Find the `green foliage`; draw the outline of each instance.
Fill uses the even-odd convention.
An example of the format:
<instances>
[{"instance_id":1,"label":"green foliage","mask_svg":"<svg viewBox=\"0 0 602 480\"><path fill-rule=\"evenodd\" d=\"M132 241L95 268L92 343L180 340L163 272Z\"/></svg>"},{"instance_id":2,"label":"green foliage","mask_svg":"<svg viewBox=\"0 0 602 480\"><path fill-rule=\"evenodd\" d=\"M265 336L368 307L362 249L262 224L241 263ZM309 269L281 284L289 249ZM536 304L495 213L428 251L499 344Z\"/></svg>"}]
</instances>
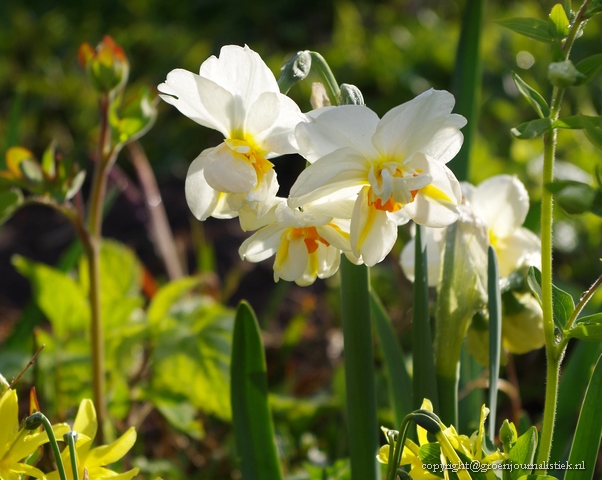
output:
<instances>
[{"instance_id":1,"label":"green foliage","mask_svg":"<svg viewBox=\"0 0 602 480\"><path fill-rule=\"evenodd\" d=\"M549 23L543 20L535 18L509 18L511 19L497 20L496 23L515 32L530 38L541 42L550 43L554 40L554 36L550 32Z\"/></svg>"},{"instance_id":2,"label":"green foliage","mask_svg":"<svg viewBox=\"0 0 602 480\"><path fill-rule=\"evenodd\" d=\"M602 341L602 312L577 319L571 328L567 333L567 337L590 341Z\"/></svg>"},{"instance_id":3,"label":"green foliage","mask_svg":"<svg viewBox=\"0 0 602 480\"><path fill-rule=\"evenodd\" d=\"M574 302L572 296L568 293L553 285L553 307L554 323L561 332L564 328L575 308ZM541 290L541 272L535 267L530 267L527 280L531 290L541 304L542 293Z\"/></svg>"},{"instance_id":4,"label":"green foliage","mask_svg":"<svg viewBox=\"0 0 602 480\"><path fill-rule=\"evenodd\" d=\"M550 118L542 118L539 119L523 123L519 125L511 130L512 135L517 138L522 140L529 139L534 139L540 137L550 130L553 122Z\"/></svg>"},{"instance_id":5,"label":"green foliage","mask_svg":"<svg viewBox=\"0 0 602 480\"><path fill-rule=\"evenodd\" d=\"M530 473L530 470L519 468L522 465L532 464L534 459L538 441L537 428L532 427L518 438L514 446L510 449L508 462L515 466L510 473L510 479L515 480L526 474Z\"/></svg>"},{"instance_id":6,"label":"green foliage","mask_svg":"<svg viewBox=\"0 0 602 480\"><path fill-rule=\"evenodd\" d=\"M22 204L23 202L23 196L21 192L18 188L12 188L6 191L0 191L0 225L7 221Z\"/></svg>"},{"instance_id":7,"label":"green foliage","mask_svg":"<svg viewBox=\"0 0 602 480\"><path fill-rule=\"evenodd\" d=\"M513 72L512 77L518 90L542 119L548 117L550 114L550 110L546 100L542 97L540 93L527 84L520 76Z\"/></svg>"},{"instance_id":8,"label":"green foliage","mask_svg":"<svg viewBox=\"0 0 602 480\"><path fill-rule=\"evenodd\" d=\"M569 20L565 11L561 4L557 4L553 7L549 16L548 25L548 31L555 40L560 41L564 39L569 33Z\"/></svg>"}]
</instances>

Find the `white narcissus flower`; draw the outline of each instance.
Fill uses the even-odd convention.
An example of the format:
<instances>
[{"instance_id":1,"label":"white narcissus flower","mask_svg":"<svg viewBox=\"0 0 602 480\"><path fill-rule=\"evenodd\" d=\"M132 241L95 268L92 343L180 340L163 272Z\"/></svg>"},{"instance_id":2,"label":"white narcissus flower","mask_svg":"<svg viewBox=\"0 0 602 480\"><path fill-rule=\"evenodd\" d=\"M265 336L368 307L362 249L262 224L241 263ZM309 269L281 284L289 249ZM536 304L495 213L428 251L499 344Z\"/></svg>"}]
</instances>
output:
<instances>
[{"instance_id":1,"label":"white narcissus flower","mask_svg":"<svg viewBox=\"0 0 602 480\"><path fill-rule=\"evenodd\" d=\"M353 261L358 262L353 256L349 243L349 220L353 205L353 200L326 201L306 204L302 209L290 208L284 199L280 199L278 204L269 216L272 222L258 230L241 245L239 252L242 259L254 262L259 262L275 255L274 267L274 278L276 282L281 278L288 281L294 281L301 286L311 285L317 278L327 278L335 274L339 267L341 250Z\"/></svg>"},{"instance_id":2,"label":"white narcissus flower","mask_svg":"<svg viewBox=\"0 0 602 480\"><path fill-rule=\"evenodd\" d=\"M270 202L276 196L278 185L270 158L298 151L293 131L297 124L305 119L298 107L290 98L280 93L276 79L259 55L248 47L230 45L222 47L219 57L212 56L201 65L199 75L180 69L173 70L167 76L166 81L158 86L161 98L174 106L182 113L201 125L217 130L223 134L224 142L214 148L206 149L192 162L187 175L185 188L187 201L192 212L200 221L212 216L218 218L233 218L243 206L250 205L261 217L269 208Z\"/></svg>"},{"instance_id":3,"label":"white narcissus flower","mask_svg":"<svg viewBox=\"0 0 602 480\"><path fill-rule=\"evenodd\" d=\"M299 177L291 190L290 206L294 208L334 193L343 197L358 193L351 221L351 245L354 255L361 258L366 265L371 266L381 261L392 248L397 236L397 226L412 219L418 223L433 227L441 227L453 223L458 217L457 205L461 202L460 184L445 164L454 157L462 145L463 137L459 129L467 123L464 117L451 113L454 103L454 97L448 92L429 90L414 99L391 110L381 119L368 107L356 105L322 108L308 114L309 122L299 124L296 131L300 152L312 163Z\"/></svg>"}]
</instances>

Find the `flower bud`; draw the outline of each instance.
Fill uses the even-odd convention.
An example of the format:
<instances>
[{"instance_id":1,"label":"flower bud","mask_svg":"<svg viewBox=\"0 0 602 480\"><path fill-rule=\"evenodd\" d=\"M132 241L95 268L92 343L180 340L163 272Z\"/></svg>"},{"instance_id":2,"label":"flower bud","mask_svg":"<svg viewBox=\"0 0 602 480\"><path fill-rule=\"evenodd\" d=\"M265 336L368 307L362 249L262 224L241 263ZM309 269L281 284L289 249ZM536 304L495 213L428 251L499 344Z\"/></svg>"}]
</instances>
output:
<instances>
[{"instance_id":1,"label":"flower bud","mask_svg":"<svg viewBox=\"0 0 602 480\"><path fill-rule=\"evenodd\" d=\"M340 92L338 100L339 105L365 105L364 99L362 93L356 86L348 84L340 84Z\"/></svg>"},{"instance_id":2,"label":"flower bud","mask_svg":"<svg viewBox=\"0 0 602 480\"><path fill-rule=\"evenodd\" d=\"M503 313L502 332L503 346L507 351L518 354L522 354L542 347L545 343L542 309L536 299L530 294L525 294L519 295L513 294L511 298L504 297Z\"/></svg>"},{"instance_id":3,"label":"flower bud","mask_svg":"<svg viewBox=\"0 0 602 480\"><path fill-rule=\"evenodd\" d=\"M129 62L122 48L114 42L110 36L105 36L100 44L94 50L89 43L84 43L79 47L78 54L79 61L84 68L94 87L98 91L104 93L109 93L118 91L122 89L127 81L129 73Z\"/></svg>"},{"instance_id":4,"label":"flower bud","mask_svg":"<svg viewBox=\"0 0 602 480\"><path fill-rule=\"evenodd\" d=\"M504 450L508 453L510 449L517 440L518 436L516 429L513 423L505 419L501 427L500 426L499 437L504 447Z\"/></svg>"},{"instance_id":5,"label":"flower bud","mask_svg":"<svg viewBox=\"0 0 602 480\"><path fill-rule=\"evenodd\" d=\"M581 74L569 59L564 61L551 63L548 68L548 78L553 85L561 88L565 88L575 84Z\"/></svg>"},{"instance_id":6,"label":"flower bud","mask_svg":"<svg viewBox=\"0 0 602 480\"><path fill-rule=\"evenodd\" d=\"M31 415L25 419L24 426L25 430L35 430L41 426L43 422L43 414L40 412L36 412Z\"/></svg>"},{"instance_id":7,"label":"flower bud","mask_svg":"<svg viewBox=\"0 0 602 480\"><path fill-rule=\"evenodd\" d=\"M294 84L306 78L310 71L312 62L310 52L306 50L307 51L300 51L290 60L281 67L280 76L278 82L281 92L286 94Z\"/></svg>"}]
</instances>

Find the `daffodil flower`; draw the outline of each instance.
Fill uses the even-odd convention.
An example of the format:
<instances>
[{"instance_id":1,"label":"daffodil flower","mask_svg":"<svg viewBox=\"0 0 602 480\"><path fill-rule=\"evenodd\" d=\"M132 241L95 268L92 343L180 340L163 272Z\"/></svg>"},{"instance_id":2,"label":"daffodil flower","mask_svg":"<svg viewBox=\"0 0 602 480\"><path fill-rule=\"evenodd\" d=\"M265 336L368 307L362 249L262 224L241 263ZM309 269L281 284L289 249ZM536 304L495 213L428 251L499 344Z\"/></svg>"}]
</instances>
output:
<instances>
[{"instance_id":1,"label":"daffodil flower","mask_svg":"<svg viewBox=\"0 0 602 480\"><path fill-rule=\"evenodd\" d=\"M22 475L43 479L45 474L38 469L26 463L25 460L34 453L43 444L48 442L48 436L46 432L32 432L19 427L17 393L10 388L1 395L0 402L0 476L1 480L20 480ZM55 435L60 436L69 431L69 426L65 423L52 426Z\"/></svg>"},{"instance_id":2,"label":"daffodil flower","mask_svg":"<svg viewBox=\"0 0 602 480\"><path fill-rule=\"evenodd\" d=\"M91 400L84 399L80 404L72 430L78 434L78 439L76 443L76 451L79 479L98 480L108 478L115 480L130 480L138 473L139 469L135 468L123 473L117 473L105 467L122 458L134 445L136 438L136 433L133 427L129 429L119 438L109 445L92 448L92 443L96 435L98 426L95 409ZM61 454L68 480L73 480L73 473L71 467L69 448L65 448ZM55 471L47 475L47 480L60 480L59 473ZM84 470L87 470L87 477L84 476Z\"/></svg>"},{"instance_id":3,"label":"daffodil flower","mask_svg":"<svg viewBox=\"0 0 602 480\"><path fill-rule=\"evenodd\" d=\"M351 244L354 254L370 266L380 262L390 251L397 237L397 226L412 219L417 223L433 227L441 227L453 223L458 216L457 207L461 200L460 186L453 174L445 165L460 149L463 139L460 129L466 122L462 116L451 113L454 103L453 97L449 92L430 90L412 100L392 109L381 119L368 107L357 105L321 108L307 114L310 121L297 125L296 134L301 152L311 164L299 177L291 190L290 206L294 208L336 192L343 197L359 192L351 221Z\"/></svg>"},{"instance_id":4,"label":"daffodil flower","mask_svg":"<svg viewBox=\"0 0 602 480\"><path fill-rule=\"evenodd\" d=\"M481 409L479 428L470 438L464 435L459 435L453 426L447 427L441 423L441 432L435 436L441 450L441 462L445 465L449 464L449 468L454 470L461 480L470 480L471 476L466 468L456 468L463 462L457 452L459 452L472 463L472 468L484 473L488 479L492 480L496 478L492 468L493 463L504 460L504 454L498 450L488 455L483 455L483 448L485 431L484 424L490 411L484 404ZM424 428L417 426L418 445L406 437L400 465L410 465L410 475L412 479L431 480L442 478L429 471L423 465L419 455L419 448L429 443L427 432ZM379 451L377 458L379 462L387 464L389 459L390 445L384 445ZM424 399L421 408L432 412L433 408L430 400ZM449 478L449 470L443 470L444 478ZM386 435L388 429L382 428Z\"/></svg>"},{"instance_id":5,"label":"daffodil flower","mask_svg":"<svg viewBox=\"0 0 602 480\"><path fill-rule=\"evenodd\" d=\"M327 278L335 274L339 267L341 251L345 252L349 259L357 263L358 259L353 256L349 242L349 222L354 200L345 200L333 202L325 201L309 203L301 209L290 208L282 198L273 210L273 221L256 232L241 245L239 252L241 258L253 262L258 262L275 255L274 267L274 278L276 282L281 278L288 281L294 281L302 287L311 284L318 278Z\"/></svg>"},{"instance_id":6,"label":"daffodil flower","mask_svg":"<svg viewBox=\"0 0 602 480\"><path fill-rule=\"evenodd\" d=\"M222 47L219 57L212 56L201 65L199 75L180 69L173 70L167 76L166 81L158 86L161 98L174 106L182 113L201 125L222 132L225 141L216 147L205 150L192 162L187 175L185 188L187 201L192 213L201 221L211 216L218 218L233 218L244 205L250 204L261 217L270 207L265 205L277 194L278 186L273 164L268 160L276 156L298 151L293 132L297 124L305 119L296 104L288 97L280 93L275 77L258 54L247 47L230 45Z\"/></svg>"}]
</instances>

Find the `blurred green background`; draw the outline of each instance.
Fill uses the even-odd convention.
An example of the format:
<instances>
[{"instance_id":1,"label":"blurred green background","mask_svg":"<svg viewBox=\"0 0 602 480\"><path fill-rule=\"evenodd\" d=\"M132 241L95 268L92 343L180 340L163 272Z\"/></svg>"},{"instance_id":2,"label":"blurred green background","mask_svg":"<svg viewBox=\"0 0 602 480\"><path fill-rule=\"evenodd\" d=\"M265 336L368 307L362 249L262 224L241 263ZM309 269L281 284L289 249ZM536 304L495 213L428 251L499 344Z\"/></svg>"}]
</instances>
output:
<instances>
[{"instance_id":1,"label":"blurred green background","mask_svg":"<svg viewBox=\"0 0 602 480\"><path fill-rule=\"evenodd\" d=\"M450 89L464 1L433 0L333 1L218 0L174 1L149 0L61 1L5 1L0 18L0 168L7 148L19 144L40 155L52 140L57 140L58 150L88 168L97 124L96 97L77 63L77 48L84 40L95 46L106 33L125 49L130 61L130 84L156 87L174 67L197 72L202 61L226 44L247 44L264 58L274 72L298 50L317 50L327 59L339 82L359 86L368 105L380 115L429 88ZM273 285L270 260L259 265L242 264L236 252L244 236L235 221L209 220L202 226L190 216L184 198L183 184L189 163L204 149L221 141L219 133L200 127L167 104L159 103L159 116L153 129L141 139L156 175L176 240L190 273L199 270L199 245L211 245L214 268L227 305L234 306L239 299L247 297L257 310L264 329L270 334L267 343L273 389L282 394L321 400L311 403L280 401L276 411L282 451L297 463L317 443L331 460L345 454L337 432L337 387L340 383L340 347L336 279L304 289L283 282ZM483 82L477 133L469 176L473 184L499 173L516 174L528 188L533 206L526 225L537 232L542 142L513 140L509 129L535 116L515 88L510 75L513 70L548 98L551 90L545 75L551 58L548 46L510 32L493 23L496 19L531 16L544 19L555 2L529 1L486 2L482 51ZM56 214L37 207L21 211L0 230L0 342L10 336L30 298L29 284L13 267L9 258L16 253L55 265L74 237L68 224ZM569 216L557 209L555 239L556 282L576 297L599 276L602 253L602 220L592 215ZM105 234L132 247L152 274L161 282L166 275L150 241L131 166L125 153L119 159L121 194L105 220ZM382 294L402 340L411 323L411 291L393 255L373 270L373 282ZM591 182L596 168L602 166L602 152L585 140L580 131L559 133L557 176ZM599 75L589 86L572 90L565 100L563 116L578 112L597 116L602 110L602 80ZM536 411L540 406L543 382L532 368L520 373L524 409ZM573 49L575 61L600 52L601 23L596 17ZM305 163L297 156L287 156L275 161L284 196ZM205 465L224 435L219 427L188 461ZM304 82L289 92L304 112L309 110L310 82ZM542 351L521 359L526 366L541 365ZM598 292L587 311L601 311L602 292ZM394 253L399 253L409 234L405 227ZM312 429L321 424L318 443Z\"/></svg>"}]
</instances>

